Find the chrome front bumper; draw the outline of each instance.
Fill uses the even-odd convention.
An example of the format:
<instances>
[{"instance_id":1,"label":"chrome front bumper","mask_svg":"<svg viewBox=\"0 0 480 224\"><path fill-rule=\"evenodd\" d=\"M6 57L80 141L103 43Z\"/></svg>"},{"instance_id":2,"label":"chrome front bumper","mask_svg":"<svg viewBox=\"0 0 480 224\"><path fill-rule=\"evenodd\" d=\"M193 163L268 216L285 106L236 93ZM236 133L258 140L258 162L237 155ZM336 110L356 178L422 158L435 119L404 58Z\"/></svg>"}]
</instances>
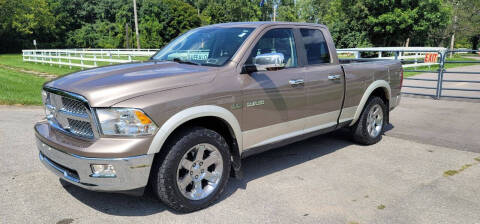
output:
<instances>
[{"instance_id":1,"label":"chrome front bumper","mask_svg":"<svg viewBox=\"0 0 480 224\"><path fill-rule=\"evenodd\" d=\"M154 155L145 155L123 158L94 158L84 157L63 152L51 147L37 138L36 140L39 153L40 161L49 169L61 178L73 184L89 190L100 191L113 191L113 192L134 190L145 187L148 181L151 166L153 161ZM116 173L116 177L102 178L92 176L91 164L110 164L114 166Z\"/></svg>"}]
</instances>

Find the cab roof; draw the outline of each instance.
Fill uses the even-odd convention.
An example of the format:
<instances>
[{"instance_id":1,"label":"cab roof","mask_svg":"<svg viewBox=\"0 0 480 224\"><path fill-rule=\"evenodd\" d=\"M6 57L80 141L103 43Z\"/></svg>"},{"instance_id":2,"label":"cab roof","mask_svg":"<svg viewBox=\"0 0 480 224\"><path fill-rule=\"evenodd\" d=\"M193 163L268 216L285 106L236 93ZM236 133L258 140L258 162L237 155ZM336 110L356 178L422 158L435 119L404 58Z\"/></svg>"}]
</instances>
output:
<instances>
[{"instance_id":1,"label":"cab roof","mask_svg":"<svg viewBox=\"0 0 480 224\"><path fill-rule=\"evenodd\" d=\"M224 23L208 25L203 27L226 27L224 28L233 27L240 27L251 28L266 27L276 25L284 25L305 26L313 26L326 28L326 26L322 24L307 23L289 22L279 22L263 21L260 21L256 22L236 22Z\"/></svg>"}]
</instances>

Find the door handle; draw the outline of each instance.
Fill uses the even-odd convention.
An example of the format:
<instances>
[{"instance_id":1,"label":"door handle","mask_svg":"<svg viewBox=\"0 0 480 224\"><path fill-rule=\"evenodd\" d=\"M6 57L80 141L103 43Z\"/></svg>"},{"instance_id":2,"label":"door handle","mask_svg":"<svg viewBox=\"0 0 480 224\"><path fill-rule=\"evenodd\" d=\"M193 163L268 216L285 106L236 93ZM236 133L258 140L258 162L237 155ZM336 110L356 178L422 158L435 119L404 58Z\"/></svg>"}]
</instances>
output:
<instances>
[{"instance_id":1,"label":"door handle","mask_svg":"<svg viewBox=\"0 0 480 224\"><path fill-rule=\"evenodd\" d=\"M330 80L335 80L340 79L340 75L329 75L328 78Z\"/></svg>"},{"instance_id":2,"label":"door handle","mask_svg":"<svg viewBox=\"0 0 480 224\"><path fill-rule=\"evenodd\" d=\"M295 86L302 85L304 84L304 80L302 79L296 79L294 80L289 80L289 84L294 87Z\"/></svg>"}]
</instances>

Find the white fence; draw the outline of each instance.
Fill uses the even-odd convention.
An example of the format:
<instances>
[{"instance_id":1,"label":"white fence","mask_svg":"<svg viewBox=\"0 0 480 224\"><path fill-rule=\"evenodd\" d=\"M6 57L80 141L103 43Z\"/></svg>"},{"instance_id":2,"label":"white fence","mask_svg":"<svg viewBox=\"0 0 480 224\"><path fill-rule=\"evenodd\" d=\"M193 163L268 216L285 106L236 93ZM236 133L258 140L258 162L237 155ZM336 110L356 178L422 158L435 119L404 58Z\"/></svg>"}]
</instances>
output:
<instances>
[{"instance_id":1,"label":"white fence","mask_svg":"<svg viewBox=\"0 0 480 224\"><path fill-rule=\"evenodd\" d=\"M160 49L41 49L39 50L22 50L23 61L62 66L88 68L96 67L107 64L120 63L125 63L135 61L144 60L155 53ZM436 52L441 52L446 50L445 48L415 47L385 47L383 48L359 48L337 49L337 53L353 55L355 59L365 60L396 59L405 61L410 60L410 62L402 65L406 67L429 66L439 64L436 62L430 62L426 63L423 59L427 53ZM362 58L360 52L378 52L377 57L373 58ZM388 56L385 54L391 54L394 53L394 56Z\"/></svg>"},{"instance_id":2,"label":"white fence","mask_svg":"<svg viewBox=\"0 0 480 224\"><path fill-rule=\"evenodd\" d=\"M122 63L137 61L141 57L145 58L151 56L160 49L42 49L40 50L22 50L23 61L54 65L85 68L90 68L105 64Z\"/></svg>"},{"instance_id":3,"label":"white fence","mask_svg":"<svg viewBox=\"0 0 480 224\"><path fill-rule=\"evenodd\" d=\"M367 61L369 60L392 59L401 60L408 63L403 64L402 67L413 67L424 66L439 65L438 61L436 62L424 62L423 58L424 59L428 53L439 52L443 52L447 50L446 48L422 47L375 47L371 48L355 48L341 49L337 49L337 54L352 54L355 59ZM373 58L362 58L360 52L372 52L377 53L377 57ZM385 56L384 57L385 53L393 54L395 56Z\"/></svg>"}]
</instances>

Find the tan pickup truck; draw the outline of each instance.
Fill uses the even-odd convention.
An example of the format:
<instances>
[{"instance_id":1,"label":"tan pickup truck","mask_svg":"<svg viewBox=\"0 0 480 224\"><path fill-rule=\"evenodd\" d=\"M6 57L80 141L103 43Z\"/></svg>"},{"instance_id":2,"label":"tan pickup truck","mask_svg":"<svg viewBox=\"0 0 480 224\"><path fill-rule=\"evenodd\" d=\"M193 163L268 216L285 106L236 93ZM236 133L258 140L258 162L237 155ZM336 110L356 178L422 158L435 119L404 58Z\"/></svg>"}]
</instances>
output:
<instances>
[{"instance_id":1,"label":"tan pickup truck","mask_svg":"<svg viewBox=\"0 0 480 224\"><path fill-rule=\"evenodd\" d=\"M212 204L222 193L231 174L240 176L241 161L244 157L296 141L342 128L350 128L353 140L361 144L373 144L380 140L391 110L399 104L403 73L400 61L385 61L340 63L327 26L315 24L268 22L249 22L211 25L194 29L178 37L153 56L149 61L108 66L77 72L45 83L42 94L45 105L46 119L35 124L39 156L44 165L64 180L86 189L98 191L141 193L148 186L167 205L181 212L195 211Z\"/></svg>"}]
</instances>

